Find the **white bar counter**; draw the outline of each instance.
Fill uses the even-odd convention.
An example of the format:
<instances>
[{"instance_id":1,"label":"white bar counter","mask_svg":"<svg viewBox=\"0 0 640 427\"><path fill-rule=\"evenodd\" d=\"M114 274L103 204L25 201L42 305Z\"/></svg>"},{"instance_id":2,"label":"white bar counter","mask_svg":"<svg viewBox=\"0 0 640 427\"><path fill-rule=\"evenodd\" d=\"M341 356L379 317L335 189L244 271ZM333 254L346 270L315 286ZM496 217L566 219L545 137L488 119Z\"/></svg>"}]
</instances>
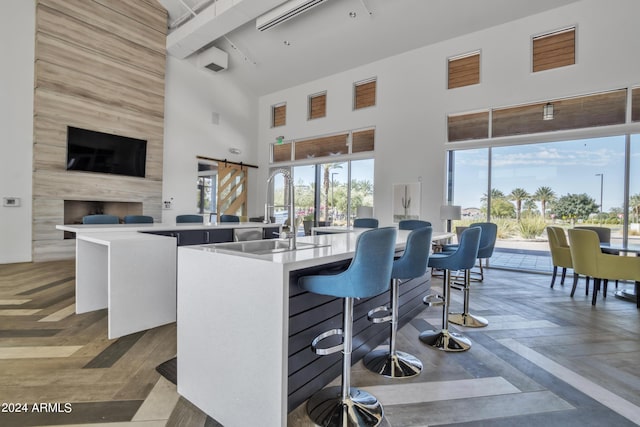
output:
<instances>
[{"instance_id":1,"label":"white bar counter","mask_svg":"<svg viewBox=\"0 0 640 427\"><path fill-rule=\"evenodd\" d=\"M257 425L268 427L287 425L288 380L290 272L350 259L354 256L357 238L365 229L357 229L352 232L303 237L298 238L298 242L319 244L325 246L263 255L236 253L216 249L215 245L187 246L178 248L178 313L177 324L178 346L178 392L202 410L227 427ZM404 248L409 231L399 230L396 246L399 251ZM452 234L434 232L434 240L448 237Z\"/></svg>"},{"instance_id":2,"label":"white bar counter","mask_svg":"<svg viewBox=\"0 0 640 427\"><path fill-rule=\"evenodd\" d=\"M111 339L176 321L176 287L177 247L180 243L180 236L201 231L200 235L209 240L209 233L213 237L223 230L226 239L232 240L232 229L263 229L280 228L280 224L270 224L247 222L208 225L195 223L177 224L73 224L57 225L56 229L76 233L76 314L108 308L108 337Z\"/></svg>"},{"instance_id":3,"label":"white bar counter","mask_svg":"<svg viewBox=\"0 0 640 427\"><path fill-rule=\"evenodd\" d=\"M108 308L108 335L110 339L173 322L176 320L175 302L176 298L176 259L177 247L175 238L142 233L128 232L130 233L94 233L78 234L76 241L76 312L81 313Z\"/></svg>"}]
</instances>

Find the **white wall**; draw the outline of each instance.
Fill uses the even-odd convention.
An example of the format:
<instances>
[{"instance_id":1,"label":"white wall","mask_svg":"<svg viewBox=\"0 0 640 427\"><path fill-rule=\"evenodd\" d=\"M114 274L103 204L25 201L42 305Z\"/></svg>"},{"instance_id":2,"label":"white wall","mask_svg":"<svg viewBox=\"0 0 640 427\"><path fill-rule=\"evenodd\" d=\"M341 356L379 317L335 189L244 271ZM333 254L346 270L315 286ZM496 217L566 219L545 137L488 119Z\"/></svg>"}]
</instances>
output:
<instances>
[{"instance_id":1,"label":"white wall","mask_svg":"<svg viewBox=\"0 0 640 427\"><path fill-rule=\"evenodd\" d=\"M31 221L33 122L34 37L35 31L35 1L9 0L3 3L3 11L0 15L0 56L2 63L0 70L0 129L2 130L0 140L0 158L2 162L0 169L0 197L20 197L20 207L0 207L0 264L7 263L26 262L31 260L31 242L32 234Z\"/></svg>"},{"instance_id":2,"label":"white wall","mask_svg":"<svg viewBox=\"0 0 640 427\"><path fill-rule=\"evenodd\" d=\"M232 79L231 70L216 73L197 67L190 61L168 57L166 74L164 151L163 200L173 199L173 209L163 211L163 222L174 222L176 215L197 213L196 196L197 162L196 156L202 156L252 164L257 164L257 155L255 150L257 113L257 97L239 87ZM249 195L255 194L256 169L249 168ZM219 124L212 124L212 115L215 112L219 114ZM242 150L241 155L235 155L228 152L231 147ZM250 196L248 211L252 211L254 199Z\"/></svg>"},{"instance_id":3,"label":"white wall","mask_svg":"<svg viewBox=\"0 0 640 427\"><path fill-rule=\"evenodd\" d=\"M375 174L375 214L384 224L392 221L392 184L422 180L422 218L439 225L439 207L445 199L446 116L451 113L511 105L582 94L640 84L640 57L635 54L640 48L640 39L636 34L636 18L640 13L640 2L633 0L617 0L611 1L585 0L564 7L455 39L429 46L305 84L261 97L259 104L259 163L267 166L269 159L269 144L279 135L284 135L286 140L306 137L370 125L376 125ZM577 61L575 65L537 73L530 73L530 40L533 35L561 28L577 24ZM446 61L448 57L481 49L481 84L450 90L446 90ZM378 78L377 107L351 112L352 82L374 76ZM306 122L307 95L327 90L327 118ZM270 105L287 101L287 126L270 129ZM265 180L268 167L260 168L258 181ZM264 195L258 194L258 205L264 203Z\"/></svg>"}]
</instances>

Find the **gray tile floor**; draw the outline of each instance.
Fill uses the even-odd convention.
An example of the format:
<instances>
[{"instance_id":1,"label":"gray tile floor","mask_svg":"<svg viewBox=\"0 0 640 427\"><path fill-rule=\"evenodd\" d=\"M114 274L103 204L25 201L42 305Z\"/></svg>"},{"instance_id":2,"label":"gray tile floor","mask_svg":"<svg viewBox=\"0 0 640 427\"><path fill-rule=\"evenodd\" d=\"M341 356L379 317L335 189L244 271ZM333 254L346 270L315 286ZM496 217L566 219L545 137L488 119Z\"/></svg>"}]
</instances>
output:
<instances>
[{"instance_id":1,"label":"gray tile floor","mask_svg":"<svg viewBox=\"0 0 640 427\"><path fill-rule=\"evenodd\" d=\"M503 269L508 269L538 273L552 273L553 266L550 253L545 251L541 251L524 249L497 248L490 259L489 264L492 268Z\"/></svg>"}]
</instances>

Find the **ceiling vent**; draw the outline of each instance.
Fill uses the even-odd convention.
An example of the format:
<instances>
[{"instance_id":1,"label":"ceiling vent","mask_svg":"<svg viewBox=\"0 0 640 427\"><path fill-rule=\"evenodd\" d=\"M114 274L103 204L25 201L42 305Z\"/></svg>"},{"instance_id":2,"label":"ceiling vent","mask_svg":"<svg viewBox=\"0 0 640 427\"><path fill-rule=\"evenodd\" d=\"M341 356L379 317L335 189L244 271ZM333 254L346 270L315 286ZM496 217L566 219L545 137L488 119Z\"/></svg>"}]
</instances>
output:
<instances>
[{"instance_id":1,"label":"ceiling vent","mask_svg":"<svg viewBox=\"0 0 640 427\"><path fill-rule=\"evenodd\" d=\"M198 62L199 66L206 68L212 71L217 72L227 69L228 65L228 53L222 50L215 47L211 47L198 55Z\"/></svg>"},{"instance_id":2,"label":"ceiling vent","mask_svg":"<svg viewBox=\"0 0 640 427\"><path fill-rule=\"evenodd\" d=\"M256 28L260 31L264 31L274 27L326 1L327 0L291 0L282 5L275 8L256 19Z\"/></svg>"}]
</instances>

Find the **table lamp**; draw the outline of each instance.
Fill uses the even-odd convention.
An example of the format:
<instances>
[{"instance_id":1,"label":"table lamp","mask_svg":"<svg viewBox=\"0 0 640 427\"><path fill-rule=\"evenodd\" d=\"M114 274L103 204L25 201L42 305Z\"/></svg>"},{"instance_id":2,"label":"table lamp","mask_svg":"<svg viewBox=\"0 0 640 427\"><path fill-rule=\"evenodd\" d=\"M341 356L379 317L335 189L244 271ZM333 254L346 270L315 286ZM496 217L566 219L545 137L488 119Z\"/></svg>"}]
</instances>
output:
<instances>
[{"instance_id":1,"label":"table lamp","mask_svg":"<svg viewBox=\"0 0 640 427\"><path fill-rule=\"evenodd\" d=\"M440 208L440 219L447 221L446 231L449 232L451 231L451 220L457 220L461 219L461 206L455 205L442 205Z\"/></svg>"}]
</instances>

